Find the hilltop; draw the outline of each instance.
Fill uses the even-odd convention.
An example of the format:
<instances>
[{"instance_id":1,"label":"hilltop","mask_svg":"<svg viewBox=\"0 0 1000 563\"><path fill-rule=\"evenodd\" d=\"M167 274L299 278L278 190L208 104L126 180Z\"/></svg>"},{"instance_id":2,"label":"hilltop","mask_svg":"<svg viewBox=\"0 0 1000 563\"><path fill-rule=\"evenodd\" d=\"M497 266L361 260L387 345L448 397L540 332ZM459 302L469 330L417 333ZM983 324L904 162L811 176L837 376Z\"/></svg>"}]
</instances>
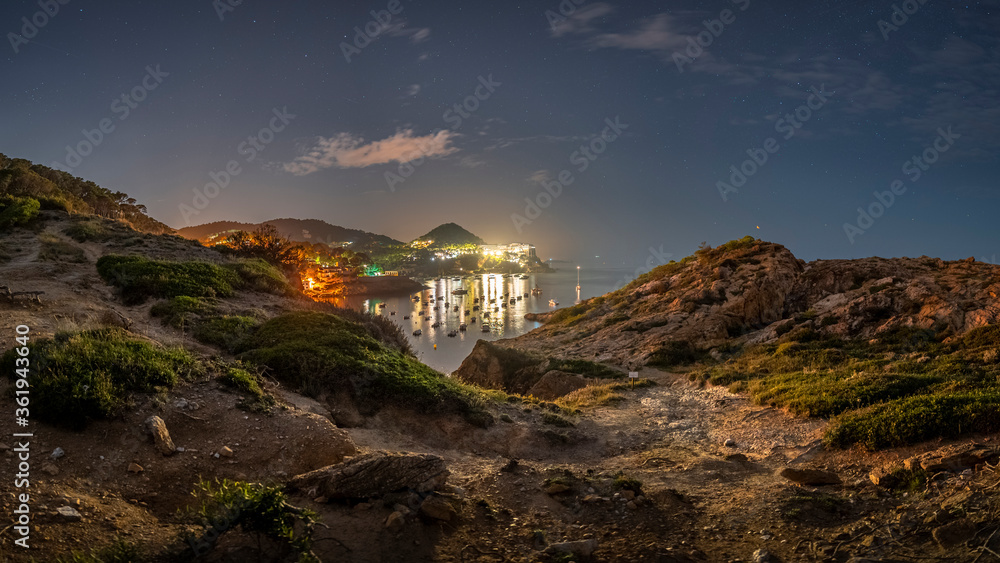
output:
<instances>
[{"instance_id":1,"label":"hilltop","mask_svg":"<svg viewBox=\"0 0 1000 563\"><path fill-rule=\"evenodd\" d=\"M427 241L432 240L434 246L465 245L480 245L485 244L482 239L460 226L454 223L447 223L439 226L422 236L414 240L417 241Z\"/></svg>"},{"instance_id":2,"label":"hilltop","mask_svg":"<svg viewBox=\"0 0 1000 563\"><path fill-rule=\"evenodd\" d=\"M208 241L221 234L237 230L252 231L263 225L273 225L281 235L293 241L300 242L321 243L337 246L347 244L356 249L367 249L390 245L401 245L402 243L386 236L333 225L322 220L284 218L270 220L259 223L244 223L232 221L220 221L178 229L177 234L186 238L202 241Z\"/></svg>"}]
</instances>

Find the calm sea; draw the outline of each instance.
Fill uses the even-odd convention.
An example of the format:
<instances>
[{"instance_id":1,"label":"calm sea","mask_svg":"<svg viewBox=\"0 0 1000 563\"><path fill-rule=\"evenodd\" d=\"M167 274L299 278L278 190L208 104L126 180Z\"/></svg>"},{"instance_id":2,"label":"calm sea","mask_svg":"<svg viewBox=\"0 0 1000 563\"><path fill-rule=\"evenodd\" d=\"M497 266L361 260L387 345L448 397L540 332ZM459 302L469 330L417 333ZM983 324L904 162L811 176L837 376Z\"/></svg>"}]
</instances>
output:
<instances>
[{"instance_id":1,"label":"calm sea","mask_svg":"<svg viewBox=\"0 0 1000 563\"><path fill-rule=\"evenodd\" d=\"M421 361L446 374L457 369L480 339L491 341L518 336L539 327L540 323L524 320L524 314L532 312L544 312L574 305L584 299L604 294L616 289L630 272L624 269L580 269L580 292L576 290L577 270L568 268L552 273L528 274L524 280L517 274L506 277L485 275L424 280L425 289L419 293L373 297L352 297L336 303L340 306L367 310L391 319L403 328ZM458 331L461 323L467 324L467 330L453 337L447 336L450 331ZM542 290L541 295L531 296L531 290L537 286ZM454 295L450 292L460 289L468 291L466 295ZM419 337L412 334L417 328L423 332ZM558 306L550 305L551 298L558 302ZM435 322L441 323L438 328L431 328ZM475 305L481 306L479 311L472 310ZM505 302L509 303L505 309L500 305ZM411 299L419 294L418 302ZM490 314L483 318L484 309ZM479 303L474 303L475 298L481 298ZM502 296L509 294L506 302ZM511 297L516 301L509 305ZM483 326L489 329L483 333Z\"/></svg>"}]
</instances>

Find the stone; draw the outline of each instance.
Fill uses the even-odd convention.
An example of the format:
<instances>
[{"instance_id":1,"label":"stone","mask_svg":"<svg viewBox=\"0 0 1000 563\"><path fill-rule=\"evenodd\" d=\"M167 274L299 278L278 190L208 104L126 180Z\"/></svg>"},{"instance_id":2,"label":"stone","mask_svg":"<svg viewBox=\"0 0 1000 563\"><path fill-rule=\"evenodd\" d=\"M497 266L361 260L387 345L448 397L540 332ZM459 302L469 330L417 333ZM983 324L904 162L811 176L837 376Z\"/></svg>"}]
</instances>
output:
<instances>
[{"instance_id":1,"label":"stone","mask_svg":"<svg viewBox=\"0 0 1000 563\"><path fill-rule=\"evenodd\" d=\"M12 448L8 445L4 443L0 443L0 451L6 452L7 451L11 449Z\"/></svg>"},{"instance_id":2,"label":"stone","mask_svg":"<svg viewBox=\"0 0 1000 563\"><path fill-rule=\"evenodd\" d=\"M442 457L430 454L411 454L380 452L373 452L354 457L342 463L321 468L292 478L288 486L295 490L306 491L310 497L325 496L331 500L365 499L384 495L391 492L413 490L419 493L430 492L444 485L449 473Z\"/></svg>"},{"instance_id":3,"label":"stone","mask_svg":"<svg viewBox=\"0 0 1000 563\"><path fill-rule=\"evenodd\" d=\"M588 382L587 379L579 375L556 370L552 370L547 372L528 390L527 395L536 397L543 400L554 400L582 388L587 386Z\"/></svg>"},{"instance_id":4,"label":"stone","mask_svg":"<svg viewBox=\"0 0 1000 563\"><path fill-rule=\"evenodd\" d=\"M433 494L425 498L421 504L419 509L420 513L430 518L443 521L448 521L455 516L457 512L451 503L444 497Z\"/></svg>"},{"instance_id":5,"label":"stone","mask_svg":"<svg viewBox=\"0 0 1000 563\"><path fill-rule=\"evenodd\" d=\"M634 500L636 496L634 491L627 489L621 491L621 496L628 501L630 501Z\"/></svg>"},{"instance_id":6,"label":"stone","mask_svg":"<svg viewBox=\"0 0 1000 563\"><path fill-rule=\"evenodd\" d=\"M552 544L547 547L544 552L550 554L569 553L582 558L589 558L596 550L598 546L598 541L592 538L584 540L564 542Z\"/></svg>"},{"instance_id":7,"label":"stone","mask_svg":"<svg viewBox=\"0 0 1000 563\"><path fill-rule=\"evenodd\" d=\"M59 474L60 471L58 467L53 464L44 464L41 469L45 473L51 476L55 476Z\"/></svg>"},{"instance_id":8,"label":"stone","mask_svg":"<svg viewBox=\"0 0 1000 563\"><path fill-rule=\"evenodd\" d=\"M222 457L230 458L234 456L234 453L232 449L227 446L223 446L220 450L219 452Z\"/></svg>"},{"instance_id":9,"label":"stone","mask_svg":"<svg viewBox=\"0 0 1000 563\"><path fill-rule=\"evenodd\" d=\"M893 475L893 472L897 470L897 467L887 466L874 468L869 474L869 479L874 485L887 488L893 488L899 485L899 478Z\"/></svg>"},{"instance_id":10,"label":"stone","mask_svg":"<svg viewBox=\"0 0 1000 563\"><path fill-rule=\"evenodd\" d=\"M65 452L62 448L58 447L53 450L53 451L50 455L51 458L55 460L60 458L64 456Z\"/></svg>"},{"instance_id":11,"label":"stone","mask_svg":"<svg viewBox=\"0 0 1000 563\"><path fill-rule=\"evenodd\" d=\"M391 532L397 532L401 531L405 524L405 519L404 514L398 511L393 511L387 518L385 522L385 528Z\"/></svg>"},{"instance_id":12,"label":"stone","mask_svg":"<svg viewBox=\"0 0 1000 563\"><path fill-rule=\"evenodd\" d=\"M935 473L943 471L959 472L965 469L974 468L981 463L996 463L1000 458L1000 450L986 445L972 443L974 444L959 444L947 446L907 459L904 463L904 467L911 470L919 468L929 473Z\"/></svg>"},{"instance_id":13,"label":"stone","mask_svg":"<svg viewBox=\"0 0 1000 563\"><path fill-rule=\"evenodd\" d=\"M74 522L78 522L82 520L82 516L77 510L72 507L68 506L64 506L57 509L57 514L60 519L64 521Z\"/></svg>"},{"instance_id":14,"label":"stone","mask_svg":"<svg viewBox=\"0 0 1000 563\"><path fill-rule=\"evenodd\" d=\"M154 415L149 417L145 422L146 429L152 434L155 446L162 455L167 456L174 454L176 451L176 447L173 443L165 423L162 418Z\"/></svg>"},{"instance_id":15,"label":"stone","mask_svg":"<svg viewBox=\"0 0 1000 563\"><path fill-rule=\"evenodd\" d=\"M752 561L755 563L768 563L772 561L771 554L767 551L763 549L757 549L752 555Z\"/></svg>"},{"instance_id":16,"label":"stone","mask_svg":"<svg viewBox=\"0 0 1000 563\"><path fill-rule=\"evenodd\" d=\"M814 469L798 469L789 467L782 470L779 475L793 482L809 486L839 485L842 481L836 474L830 472Z\"/></svg>"},{"instance_id":17,"label":"stone","mask_svg":"<svg viewBox=\"0 0 1000 563\"><path fill-rule=\"evenodd\" d=\"M143 467L136 463L130 463L127 468L128 472L133 473L140 473L144 471Z\"/></svg>"},{"instance_id":18,"label":"stone","mask_svg":"<svg viewBox=\"0 0 1000 563\"><path fill-rule=\"evenodd\" d=\"M724 445L726 447L735 448L737 445L736 441L730 438L725 440Z\"/></svg>"},{"instance_id":19,"label":"stone","mask_svg":"<svg viewBox=\"0 0 1000 563\"><path fill-rule=\"evenodd\" d=\"M562 483L555 482L557 483L552 483L546 487L545 492L550 495L554 495L566 492L571 490L571 487Z\"/></svg>"},{"instance_id":20,"label":"stone","mask_svg":"<svg viewBox=\"0 0 1000 563\"><path fill-rule=\"evenodd\" d=\"M973 537L976 532L976 526L971 522L963 518L938 527L932 530L932 537L943 550L950 550L963 544Z\"/></svg>"}]
</instances>

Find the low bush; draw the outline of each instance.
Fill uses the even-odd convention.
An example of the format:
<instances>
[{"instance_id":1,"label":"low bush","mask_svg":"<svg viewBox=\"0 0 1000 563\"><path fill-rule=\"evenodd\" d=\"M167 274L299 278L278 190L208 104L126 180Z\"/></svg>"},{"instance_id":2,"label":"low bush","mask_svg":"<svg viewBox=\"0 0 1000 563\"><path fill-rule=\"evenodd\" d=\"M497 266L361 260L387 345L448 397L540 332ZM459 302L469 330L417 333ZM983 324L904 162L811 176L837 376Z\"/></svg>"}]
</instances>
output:
<instances>
[{"instance_id":1,"label":"low bush","mask_svg":"<svg viewBox=\"0 0 1000 563\"><path fill-rule=\"evenodd\" d=\"M40 248L38 256L39 260L62 262L81 263L86 261L86 256L83 249L71 243L62 240L56 236L48 233L41 233L38 238L40 244Z\"/></svg>"},{"instance_id":2,"label":"low bush","mask_svg":"<svg viewBox=\"0 0 1000 563\"><path fill-rule=\"evenodd\" d=\"M228 366L218 378L219 382L246 395L239 405L242 409L263 414L269 412L275 403L274 397L264 391L260 384L258 377L245 369Z\"/></svg>"},{"instance_id":3,"label":"low bush","mask_svg":"<svg viewBox=\"0 0 1000 563\"><path fill-rule=\"evenodd\" d=\"M186 330L194 326L201 317L212 312L215 308L207 299L187 296L178 296L157 303L150 310L151 316L161 318L163 323L178 329Z\"/></svg>"},{"instance_id":4,"label":"low bush","mask_svg":"<svg viewBox=\"0 0 1000 563\"><path fill-rule=\"evenodd\" d=\"M705 358L706 355L704 351L697 348L689 342L685 341L668 341L663 344L652 354L647 362L649 366L664 368L670 368L678 366L691 364Z\"/></svg>"},{"instance_id":5,"label":"low bush","mask_svg":"<svg viewBox=\"0 0 1000 563\"><path fill-rule=\"evenodd\" d=\"M74 240L81 243L88 242L99 242L108 240L109 236L109 232L100 219L94 218L90 218L78 221L66 228L65 234Z\"/></svg>"},{"instance_id":6,"label":"low bush","mask_svg":"<svg viewBox=\"0 0 1000 563\"><path fill-rule=\"evenodd\" d=\"M7 195L0 198L0 229L6 229L25 224L37 217L40 209L40 204L38 200L30 197L16 197Z\"/></svg>"},{"instance_id":7,"label":"low bush","mask_svg":"<svg viewBox=\"0 0 1000 563\"><path fill-rule=\"evenodd\" d=\"M256 318L248 316L218 316L205 319L197 324L193 333L194 338L203 343L213 345L232 353L239 347L239 343L259 324Z\"/></svg>"},{"instance_id":8,"label":"low bush","mask_svg":"<svg viewBox=\"0 0 1000 563\"><path fill-rule=\"evenodd\" d=\"M80 430L91 421L111 418L120 414L130 402L135 393L151 393L160 388L172 388L179 379L201 373L203 367L186 351L159 348L148 342L135 339L121 329L99 330L59 334L53 339L36 341L32 349L32 415L45 422ZM3 356L4 365L15 366L15 351L10 349ZM10 377L17 375L11 370Z\"/></svg>"},{"instance_id":9,"label":"low bush","mask_svg":"<svg viewBox=\"0 0 1000 563\"><path fill-rule=\"evenodd\" d=\"M237 349L242 359L271 369L274 377L296 390L314 396L344 390L349 391L362 411L372 413L388 403L408 407L424 412L457 412L474 424L486 426L492 423L492 416L483 408L488 398L483 391L446 377L427 366L379 341L363 326L332 314L307 311L286 314L266 321L243 340Z\"/></svg>"}]
</instances>

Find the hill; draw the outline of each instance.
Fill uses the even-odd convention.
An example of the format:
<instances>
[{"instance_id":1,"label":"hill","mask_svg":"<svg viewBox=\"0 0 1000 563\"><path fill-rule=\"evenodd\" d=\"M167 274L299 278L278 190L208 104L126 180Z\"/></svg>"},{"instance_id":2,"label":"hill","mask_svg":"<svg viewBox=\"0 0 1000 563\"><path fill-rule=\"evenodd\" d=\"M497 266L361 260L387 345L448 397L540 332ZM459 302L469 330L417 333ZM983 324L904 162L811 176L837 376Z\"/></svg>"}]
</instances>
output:
<instances>
[{"instance_id":1,"label":"hill","mask_svg":"<svg viewBox=\"0 0 1000 563\"><path fill-rule=\"evenodd\" d=\"M202 241L207 241L220 234L236 230L253 230L262 225L271 224L283 235L293 241L330 244L336 246L349 243L352 248L365 249L389 245L399 245L403 243L386 236L333 225L321 220L305 219L281 218L254 224L229 221L220 221L179 229L176 233L183 237Z\"/></svg>"},{"instance_id":2,"label":"hill","mask_svg":"<svg viewBox=\"0 0 1000 563\"><path fill-rule=\"evenodd\" d=\"M158 234L173 232L170 227L148 216L145 207L124 193L110 190L66 172L31 162L25 159L12 158L0 153L0 195L8 198L28 198L39 202L37 207L42 210L60 210L77 214L94 215L124 221L139 231Z\"/></svg>"},{"instance_id":3,"label":"hill","mask_svg":"<svg viewBox=\"0 0 1000 563\"><path fill-rule=\"evenodd\" d=\"M424 241L433 240L433 246L464 245L468 244L479 245L485 244L482 239L460 226L454 223L447 223L439 226L415 240L418 241Z\"/></svg>"}]
</instances>

